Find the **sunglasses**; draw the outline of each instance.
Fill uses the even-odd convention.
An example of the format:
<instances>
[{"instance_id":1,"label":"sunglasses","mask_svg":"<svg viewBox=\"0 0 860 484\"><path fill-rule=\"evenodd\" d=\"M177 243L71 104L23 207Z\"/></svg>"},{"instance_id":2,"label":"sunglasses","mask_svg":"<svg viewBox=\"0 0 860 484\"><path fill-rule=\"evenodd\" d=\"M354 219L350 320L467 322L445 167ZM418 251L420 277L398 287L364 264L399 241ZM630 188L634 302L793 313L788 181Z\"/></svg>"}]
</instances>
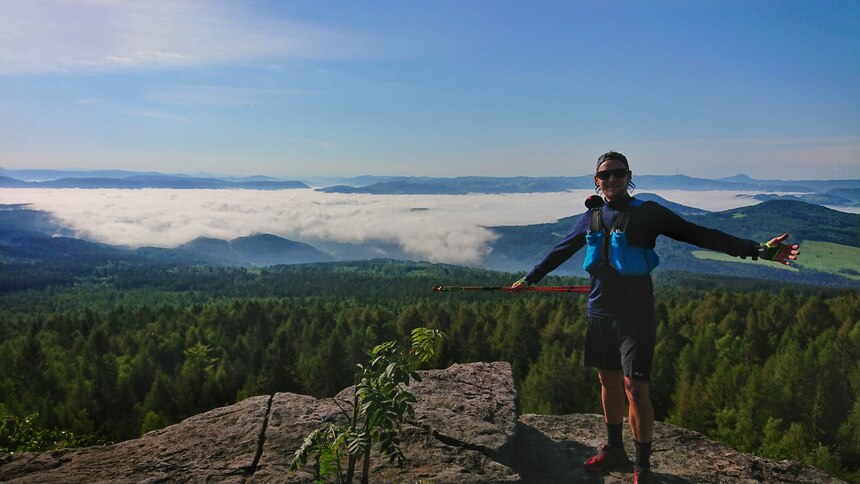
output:
<instances>
[{"instance_id":1,"label":"sunglasses","mask_svg":"<svg viewBox=\"0 0 860 484\"><path fill-rule=\"evenodd\" d=\"M628 169L616 169L612 170L608 170L597 172L596 175L601 181L606 181L613 177L617 179L621 179L627 177L630 172Z\"/></svg>"}]
</instances>

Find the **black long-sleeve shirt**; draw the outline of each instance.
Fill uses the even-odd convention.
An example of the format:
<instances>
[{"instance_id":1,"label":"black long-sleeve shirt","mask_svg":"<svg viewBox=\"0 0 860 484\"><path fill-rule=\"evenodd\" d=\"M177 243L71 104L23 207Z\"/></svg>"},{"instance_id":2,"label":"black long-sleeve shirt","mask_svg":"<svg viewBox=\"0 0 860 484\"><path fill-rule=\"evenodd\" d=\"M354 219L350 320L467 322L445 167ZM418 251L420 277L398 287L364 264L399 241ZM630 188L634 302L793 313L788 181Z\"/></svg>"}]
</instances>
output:
<instances>
[{"instance_id":1,"label":"black long-sleeve shirt","mask_svg":"<svg viewBox=\"0 0 860 484\"><path fill-rule=\"evenodd\" d=\"M654 249L657 236L665 235L676 240L735 256L757 256L757 244L752 241L738 238L720 231L700 226L685 220L670 210L654 202L647 201L636 207L631 204L631 196L605 204L601 209L604 227L612 227L617 216L624 211L629 213L629 221L625 232L630 245L647 249ZM636 276L623 276L608 264L604 264L591 274L591 289L588 301L588 315L604 317L626 317L653 314L654 309L653 286L650 275ZM525 277L526 281L533 284L555 269L585 245L587 233L591 224L591 211L586 211L576 221L570 233L545 256Z\"/></svg>"}]
</instances>

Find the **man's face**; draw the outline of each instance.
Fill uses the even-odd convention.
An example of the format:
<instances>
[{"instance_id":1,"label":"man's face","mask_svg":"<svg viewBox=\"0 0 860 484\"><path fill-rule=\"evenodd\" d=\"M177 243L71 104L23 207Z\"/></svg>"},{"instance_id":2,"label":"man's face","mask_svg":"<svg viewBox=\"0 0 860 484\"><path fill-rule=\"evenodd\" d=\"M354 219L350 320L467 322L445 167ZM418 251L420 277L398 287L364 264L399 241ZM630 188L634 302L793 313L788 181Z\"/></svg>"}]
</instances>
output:
<instances>
[{"instance_id":1,"label":"man's face","mask_svg":"<svg viewBox=\"0 0 860 484\"><path fill-rule=\"evenodd\" d=\"M630 174L625 165L620 161L611 159L603 162L598 168L597 173L594 178L595 182L607 200L614 200L627 194L627 187L630 180ZM623 171L623 176L619 176Z\"/></svg>"}]
</instances>

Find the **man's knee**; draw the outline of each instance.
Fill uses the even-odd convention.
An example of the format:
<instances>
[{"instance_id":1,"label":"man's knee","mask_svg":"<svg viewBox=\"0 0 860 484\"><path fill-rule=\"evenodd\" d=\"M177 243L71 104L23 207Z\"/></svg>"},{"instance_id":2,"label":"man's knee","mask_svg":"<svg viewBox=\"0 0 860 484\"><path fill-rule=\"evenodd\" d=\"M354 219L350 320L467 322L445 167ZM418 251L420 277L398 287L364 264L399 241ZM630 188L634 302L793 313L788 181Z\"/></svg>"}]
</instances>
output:
<instances>
[{"instance_id":1,"label":"man's knee","mask_svg":"<svg viewBox=\"0 0 860 484\"><path fill-rule=\"evenodd\" d=\"M619 370L606 370L598 369L598 373L600 381L602 386L606 388L616 388L622 386L623 377L623 373Z\"/></svg>"},{"instance_id":2,"label":"man's knee","mask_svg":"<svg viewBox=\"0 0 860 484\"><path fill-rule=\"evenodd\" d=\"M628 377L624 377L624 385L628 398L631 403L636 403L648 401L649 397L649 382L645 381L637 380Z\"/></svg>"}]
</instances>

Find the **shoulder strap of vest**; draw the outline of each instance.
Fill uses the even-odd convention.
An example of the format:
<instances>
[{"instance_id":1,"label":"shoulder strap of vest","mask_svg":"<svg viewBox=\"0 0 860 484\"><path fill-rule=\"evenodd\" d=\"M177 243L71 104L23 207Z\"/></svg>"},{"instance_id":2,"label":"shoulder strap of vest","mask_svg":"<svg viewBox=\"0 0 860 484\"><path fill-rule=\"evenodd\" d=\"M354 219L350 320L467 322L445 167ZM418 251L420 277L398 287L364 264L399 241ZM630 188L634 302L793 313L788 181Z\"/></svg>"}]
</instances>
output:
<instances>
[{"instance_id":1,"label":"shoulder strap of vest","mask_svg":"<svg viewBox=\"0 0 860 484\"><path fill-rule=\"evenodd\" d=\"M614 232L615 230L619 230L622 232L626 232L627 226L629 222L630 217L630 213L627 211L622 211L616 218L610 231L610 232ZM635 198L631 198L628 204L629 206L637 208L641 206L644 202Z\"/></svg>"},{"instance_id":2,"label":"shoulder strap of vest","mask_svg":"<svg viewBox=\"0 0 860 484\"><path fill-rule=\"evenodd\" d=\"M627 212L621 212L616 218L611 229L610 228L610 233L620 229L621 232L625 232L631 215Z\"/></svg>"},{"instance_id":3,"label":"shoulder strap of vest","mask_svg":"<svg viewBox=\"0 0 860 484\"><path fill-rule=\"evenodd\" d=\"M590 231L593 233L598 233L603 231L603 224L601 210L600 208L591 209L591 216Z\"/></svg>"}]
</instances>

